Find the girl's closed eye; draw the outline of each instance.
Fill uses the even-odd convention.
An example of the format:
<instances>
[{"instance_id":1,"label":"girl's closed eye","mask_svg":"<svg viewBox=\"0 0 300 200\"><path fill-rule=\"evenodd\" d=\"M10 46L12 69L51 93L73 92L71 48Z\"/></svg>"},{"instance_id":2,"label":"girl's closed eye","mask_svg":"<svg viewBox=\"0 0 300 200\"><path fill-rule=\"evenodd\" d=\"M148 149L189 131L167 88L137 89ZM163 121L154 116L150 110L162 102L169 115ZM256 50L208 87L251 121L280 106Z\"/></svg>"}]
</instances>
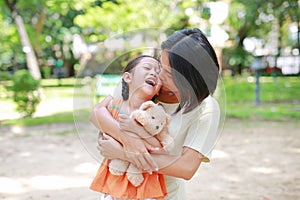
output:
<instances>
[{"instance_id":1,"label":"girl's closed eye","mask_svg":"<svg viewBox=\"0 0 300 200\"><path fill-rule=\"evenodd\" d=\"M148 65L144 65L144 69L149 70L151 70L151 67Z\"/></svg>"}]
</instances>

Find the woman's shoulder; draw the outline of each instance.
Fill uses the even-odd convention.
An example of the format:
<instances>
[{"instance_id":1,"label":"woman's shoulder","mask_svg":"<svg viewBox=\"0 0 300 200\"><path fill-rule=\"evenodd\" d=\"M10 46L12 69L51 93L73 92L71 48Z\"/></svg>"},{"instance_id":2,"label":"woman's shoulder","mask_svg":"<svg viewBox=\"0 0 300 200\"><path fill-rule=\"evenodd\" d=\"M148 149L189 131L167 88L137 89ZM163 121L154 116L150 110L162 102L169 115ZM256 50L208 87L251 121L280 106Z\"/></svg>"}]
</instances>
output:
<instances>
[{"instance_id":1,"label":"woman's shoulder","mask_svg":"<svg viewBox=\"0 0 300 200\"><path fill-rule=\"evenodd\" d=\"M219 109L219 104L217 100L213 97L210 95L209 96L205 98L201 104L200 103L200 107L202 103L206 106L209 107L217 109Z\"/></svg>"},{"instance_id":2,"label":"woman's shoulder","mask_svg":"<svg viewBox=\"0 0 300 200\"><path fill-rule=\"evenodd\" d=\"M209 95L209 96L204 99L198 107L194 109L194 113L198 114L199 116L199 114L212 113L219 113L220 111L220 109L218 101L213 97Z\"/></svg>"}]
</instances>

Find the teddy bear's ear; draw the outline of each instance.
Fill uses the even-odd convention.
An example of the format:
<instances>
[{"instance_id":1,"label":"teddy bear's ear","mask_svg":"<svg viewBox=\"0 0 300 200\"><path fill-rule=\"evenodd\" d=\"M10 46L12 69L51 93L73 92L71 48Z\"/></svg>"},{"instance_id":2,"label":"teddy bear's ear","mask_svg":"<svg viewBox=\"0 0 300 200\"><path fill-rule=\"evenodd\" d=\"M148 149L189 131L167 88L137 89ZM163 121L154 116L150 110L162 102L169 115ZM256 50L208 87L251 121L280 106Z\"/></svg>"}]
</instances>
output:
<instances>
[{"instance_id":1,"label":"teddy bear's ear","mask_svg":"<svg viewBox=\"0 0 300 200\"><path fill-rule=\"evenodd\" d=\"M137 110L133 112L132 111L131 117L141 124L142 125L146 124L145 123L145 117L143 113L143 111Z\"/></svg>"},{"instance_id":2,"label":"teddy bear's ear","mask_svg":"<svg viewBox=\"0 0 300 200\"><path fill-rule=\"evenodd\" d=\"M151 107L154 107L155 103L151 101L147 101L145 102L140 106L140 110L146 110Z\"/></svg>"}]
</instances>

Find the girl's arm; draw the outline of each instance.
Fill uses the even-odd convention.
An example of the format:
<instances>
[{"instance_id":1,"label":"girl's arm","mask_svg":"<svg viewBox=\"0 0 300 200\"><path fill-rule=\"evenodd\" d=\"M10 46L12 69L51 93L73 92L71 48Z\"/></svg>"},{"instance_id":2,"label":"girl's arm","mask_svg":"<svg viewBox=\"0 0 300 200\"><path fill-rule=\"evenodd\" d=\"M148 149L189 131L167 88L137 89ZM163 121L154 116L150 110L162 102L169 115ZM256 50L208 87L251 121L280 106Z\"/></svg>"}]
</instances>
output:
<instances>
[{"instance_id":1,"label":"girl's arm","mask_svg":"<svg viewBox=\"0 0 300 200\"><path fill-rule=\"evenodd\" d=\"M123 144L123 142L127 141L128 139L124 133L125 132L133 138L135 134L142 138L150 145L154 147L161 147L160 143L156 138L151 136L145 131L143 127L139 126L135 121L125 115L120 115L120 119L121 117L123 123L128 123L127 127L131 128L128 130L132 130L134 131L129 131L125 129L123 132L121 131L119 125L119 123L113 118L108 110L109 103L112 101L113 97L112 96L108 96L98 104L96 106L90 116L90 120L97 128L103 132L107 133L117 140Z\"/></svg>"},{"instance_id":2,"label":"girl's arm","mask_svg":"<svg viewBox=\"0 0 300 200\"><path fill-rule=\"evenodd\" d=\"M161 148L162 147L160 141L159 143L158 139L149 134L146 130L133 119L125 115L120 115L119 118L119 122L121 131L128 133L133 133L143 139L150 145L149 148L154 149L151 147L157 147L157 149Z\"/></svg>"},{"instance_id":3,"label":"girl's arm","mask_svg":"<svg viewBox=\"0 0 300 200\"><path fill-rule=\"evenodd\" d=\"M90 115L90 120L96 128L97 128L103 132L108 134L118 141L122 143L124 142L122 141L126 141L126 135L125 135L120 131L118 122L114 119L108 110L108 107L113 98L112 96L107 96L107 97L98 104L97 104L93 110Z\"/></svg>"},{"instance_id":4,"label":"girl's arm","mask_svg":"<svg viewBox=\"0 0 300 200\"><path fill-rule=\"evenodd\" d=\"M119 129L119 123L113 118L107 108L114 97L108 96L96 106L90 116L90 121L99 129L103 132L108 134L121 143L122 143L126 156L132 160L135 165L144 169L149 168L153 170L157 168L157 166L148 152L148 150L142 140L131 133L127 132L125 133Z\"/></svg>"}]
</instances>

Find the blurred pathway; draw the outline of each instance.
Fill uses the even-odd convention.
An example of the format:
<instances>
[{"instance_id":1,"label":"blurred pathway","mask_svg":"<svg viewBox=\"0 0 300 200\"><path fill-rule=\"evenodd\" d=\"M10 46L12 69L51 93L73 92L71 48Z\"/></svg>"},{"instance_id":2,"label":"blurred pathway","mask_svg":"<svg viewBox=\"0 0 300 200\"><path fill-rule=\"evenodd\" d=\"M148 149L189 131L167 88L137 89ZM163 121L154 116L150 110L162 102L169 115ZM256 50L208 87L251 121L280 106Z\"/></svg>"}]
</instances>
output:
<instances>
[{"instance_id":1,"label":"blurred pathway","mask_svg":"<svg viewBox=\"0 0 300 200\"><path fill-rule=\"evenodd\" d=\"M218 200L222 199L251 200L293 200L300 199L300 139L299 134L300 124L293 122L256 122L236 120L227 120L221 137L217 145L210 165L202 164L196 175L186 184L190 200ZM83 123L76 126L72 124L55 124L24 128L16 127L0 127L0 199L11 200L93 200L99 199L98 194L88 189L88 187L98 168L98 162L93 157L97 156L96 144L97 132L89 123ZM80 141L76 131L79 131Z\"/></svg>"}]
</instances>

